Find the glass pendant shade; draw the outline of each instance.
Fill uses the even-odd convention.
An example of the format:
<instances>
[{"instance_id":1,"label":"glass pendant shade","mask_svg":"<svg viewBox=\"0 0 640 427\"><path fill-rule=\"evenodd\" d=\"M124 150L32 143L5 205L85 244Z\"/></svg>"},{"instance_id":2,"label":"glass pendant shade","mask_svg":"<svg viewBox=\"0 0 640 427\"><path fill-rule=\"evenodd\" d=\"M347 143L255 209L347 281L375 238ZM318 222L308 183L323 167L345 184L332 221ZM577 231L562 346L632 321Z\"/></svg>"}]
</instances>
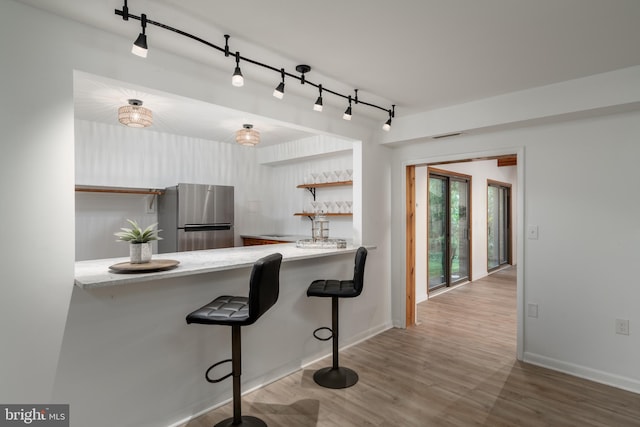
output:
<instances>
[{"instance_id":1,"label":"glass pendant shade","mask_svg":"<svg viewBox=\"0 0 640 427\"><path fill-rule=\"evenodd\" d=\"M245 124L242 129L236 131L236 142L241 145L248 146L253 146L257 145L260 141L260 133L254 129L251 124Z\"/></svg>"},{"instance_id":2,"label":"glass pendant shade","mask_svg":"<svg viewBox=\"0 0 640 427\"><path fill-rule=\"evenodd\" d=\"M142 128L151 126L153 122L153 118L152 111L142 106L142 101L130 99L132 100L128 100L129 105L123 106L118 109L118 119L120 123L129 127Z\"/></svg>"}]
</instances>

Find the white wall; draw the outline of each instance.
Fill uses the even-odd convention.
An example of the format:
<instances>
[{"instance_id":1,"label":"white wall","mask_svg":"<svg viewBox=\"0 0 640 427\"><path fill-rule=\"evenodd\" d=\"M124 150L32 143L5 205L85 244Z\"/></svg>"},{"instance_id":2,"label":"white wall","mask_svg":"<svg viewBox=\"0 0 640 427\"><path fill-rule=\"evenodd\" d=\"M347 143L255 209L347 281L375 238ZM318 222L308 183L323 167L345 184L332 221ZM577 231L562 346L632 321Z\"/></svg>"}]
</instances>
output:
<instances>
[{"instance_id":1,"label":"white wall","mask_svg":"<svg viewBox=\"0 0 640 427\"><path fill-rule=\"evenodd\" d=\"M63 47L74 44L72 32L52 35L60 21L46 22L44 14L34 13L12 1L1 1L0 6L0 50L3 60L0 90L2 97L0 120L2 135L0 162L0 177L4 184L0 190L2 205L0 232L3 237L3 255L0 259L0 267L3 271L0 304L0 324L2 340L0 347L0 401L8 403L35 402L51 402L53 386L72 287L74 254L73 195L74 168L73 145L73 85L69 51ZM39 30L17 38L16 34L23 33L25 22Z\"/></svg>"},{"instance_id":2,"label":"white wall","mask_svg":"<svg viewBox=\"0 0 640 427\"><path fill-rule=\"evenodd\" d=\"M301 161L290 155L284 163L260 164L257 160L260 148L246 147L237 145L115 125L76 120L75 135L76 183L82 185L157 188L161 189L182 182L235 186L235 245L243 245L239 235L276 233L310 235L310 220L306 217L294 217L294 212L300 212L311 199L311 193L296 188L310 171L353 169L352 151L323 154L323 144L331 148L337 139L324 135L319 142L305 141L308 145L315 145L314 156L306 156ZM145 213L145 207L154 201L147 196L126 194L76 193L76 260L128 256L128 246L115 241L113 233L126 225L125 218L137 220L142 224L150 224L157 221L156 213ZM337 187L318 190L317 199L323 201L352 200L352 187ZM353 223L351 218L331 217L331 236L351 239L353 235ZM279 154L280 159L296 141L269 147L270 152Z\"/></svg>"},{"instance_id":3,"label":"white wall","mask_svg":"<svg viewBox=\"0 0 640 427\"><path fill-rule=\"evenodd\" d=\"M636 112L568 121L578 109L591 115L640 104L640 67L536 91L536 101L528 103L515 95L494 100L482 112L483 103L410 118L396 117L389 139L418 141L395 149L375 144L369 130L380 126L357 117L349 123L310 111L307 100L287 95L287 102L274 103L267 94L272 88L260 87L239 91L228 85L228 70L221 71L156 49L146 60L130 55L130 36L115 36L8 0L0 2L0 51L5 59L0 87L3 95L0 118L3 139L0 172L3 183L0 199L12 207L3 209L0 230L6 243L0 263L3 273L0 318L2 341L0 348L0 401L7 403L50 402L73 403L92 398L88 387L70 394L59 384L69 384L73 367L64 360L58 365L73 288L74 242L74 156L73 73L75 69L251 112L358 140L354 145L354 239L377 245L374 262L368 263L369 289L382 296L374 316L384 318L392 307L394 323L401 326L404 309L404 164L408 162L519 150L519 187L526 191L518 196L525 208L519 236L527 223L540 226L540 240L519 242L520 312L526 301L539 304L540 315L537 319L523 318L520 327L525 359L640 392L639 372L640 346L633 326L639 324L640 287L635 286L630 268L639 262L636 244L640 234L636 219L640 213L640 202L634 196L637 185L635 161L639 156L640 115ZM145 389L148 408L124 407L109 416L131 418L141 410L163 411L163 389ZM442 130L460 129L456 116L467 122L463 129L484 127L485 133L438 141L423 139ZM630 319L631 336L613 334L614 318ZM528 117L540 126L499 131L498 123L526 123ZM114 373L88 369L95 375L95 387ZM81 353L83 342L74 340L65 351ZM104 392L116 395L122 390L107 383ZM538 119L554 115L554 121L540 124ZM144 380L135 376L127 380L137 386ZM25 23L38 31L24 32ZM514 114L497 121L509 110ZM110 10L103 19L114 19ZM438 127L423 129L421 123ZM512 109L513 104L530 108ZM476 117L481 123L469 124Z\"/></svg>"},{"instance_id":4,"label":"white wall","mask_svg":"<svg viewBox=\"0 0 640 427\"><path fill-rule=\"evenodd\" d=\"M516 166L497 167L496 160L487 160L485 161L478 161L448 164L435 166L436 168L472 176L471 198L472 202L472 216L471 220L472 234L472 279L476 280L488 275L487 264L487 179L511 184L512 217L514 221L514 229L517 229L518 210L516 204L518 187L517 183ZM514 232L512 236L513 263L517 264L517 237Z\"/></svg>"},{"instance_id":5,"label":"white wall","mask_svg":"<svg viewBox=\"0 0 640 427\"><path fill-rule=\"evenodd\" d=\"M428 181L427 166L415 167L415 200L416 204L415 209L415 236L414 240L415 244L415 300L417 304L428 299L428 276L427 267L428 229L427 225L428 221L428 213L427 209L428 203Z\"/></svg>"},{"instance_id":6,"label":"white wall","mask_svg":"<svg viewBox=\"0 0 640 427\"><path fill-rule=\"evenodd\" d=\"M637 182L635 162L640 153L637 137L640 133L640 112L631 112L461 137L447 140L430 140L393 150L393 188L403 189L404 170L407 163L470 157L499 152L519 152L518 169L522 168L524 181L518 183L525 208L517 231L520 239L526 224L539 226L539 240L522 240L523 253L519 254L519 270L522 299L519 312L529 303L539 304L539 318L521 317L524 360L640 392L640 375L636 361L640 359L640 342L635 335L623 336L614 334L615 318L629 319L631 325L640 324L639 309L640 289L629 275L630 268L639 261L637 246L640 228L634 220L640 213L640 201L635 196ZM394 284L404 284L402 261L404 249L402 191L393 191L394 236L392 258ZM401 319L403 293L402 286L394 285L394 319Z\"/></svg>"},{"instance_id":7,"label":"white wall","mask_svg":"<svg viewBox=\"0 0 640 427\"><path fill-rule=\"evenodd\" d=\"M240 91L228 84L228 70L219 70L155 49L146 60L130 55L130 35L113 35L9 0L0 2L0 50L3 58L12 58L3 65L1 119L3 143L0 159L0 175L5 183L0 190L0 198L3 202L1 230L5 242L0 264L3 272L0 317L2 344L0 348L0 376L3 386L0 390L0 401L5 403L46 402L76 403L91 396L90 386L73 395L55 387L67 383L70 370L59 370L60 353L72 296L75 252L74 199L74 140L73 73L77 70L226 106L365 142L371 139L369 128L379 129L378 124L359 117L349 123L324 114L320 115L308 108L308 100L291 95L285 102L274 102L268 94L272 89L255 84ZM387 232L385 238L374 242L380 249L372 266L370 287L381 295L388 294L388 246ZM93 385L115 395L122 391L102 382L113 372L102 372L96 367ZM163 389L147 389L148 397L157 396L146 410L162 411ZM144 409L137 407L101 412L125 419ZM355 234L365 238L371 234L369 224L354 217ZM96 19L116 20L110 11L96 11ZM80 354L83 349L80 341L65 352ZM382 304L377 316L389 316L388 306ZM367 178L371 171L359 169L357 179ZM132 377L129 381L138 385L144 379ZM38 31L24 32L25 23ZM390 209L383 201L382 213ZM372 153L388 150L375 147ZM110 425L122 425L116 418ZM365 149L359 155L371 156ZM109 405L108 400L93 403ZM60 366L68 366L64 360Z\"/></svg>"}]
</instances>

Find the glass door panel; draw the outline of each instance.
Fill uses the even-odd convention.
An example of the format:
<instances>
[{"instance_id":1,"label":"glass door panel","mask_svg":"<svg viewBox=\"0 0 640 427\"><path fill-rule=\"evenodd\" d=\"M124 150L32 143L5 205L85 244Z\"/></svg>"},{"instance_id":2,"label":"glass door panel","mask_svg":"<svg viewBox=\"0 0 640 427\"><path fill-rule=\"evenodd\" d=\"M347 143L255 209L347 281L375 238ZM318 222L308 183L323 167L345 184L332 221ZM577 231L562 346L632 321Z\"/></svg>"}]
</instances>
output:
<instances>
[{"instance_id":1,"label":"glass door panel","mask_svg":"<svg viewBox=\"0 0 640 427\"><path fill-rule=\"evenodd\" d=\"M447 183L446 179L438 177L429 177L429 203L428 226L428 289L432 290L446 285L447 271L447 259L448 261L446 236L447 234Z\"/></svg>"},{"instance_id":2,"label":"glass door panel","mask_svg":"<svg viewBox=\"0 0 640 427\"><path fill-rule=\"evenodd\" d=\"M469 182L455 179L452 179L450 183L450 256L450 275L449 280L451 284L469 279L469 243L468 192Z\"/></svg>"},{"instance_id":3,"label":"glass door panel","mask_svg":"<svg viewBox=\"0 0 640 427\"><path fill-rule=\"evenodd\" d=\"M448 286L464 281L469 280L470 260L469 227L469 180L462 178L438 174L429 174L428 247L428 263L429 291Z\"/></svg>"},{"instance_id":4,"label":"glass door panel","mask_svg":"<svg viewBox=\"0 0 640 427\"><path fill-rule=\"evenodd\" d=\"M487 267L489 271L499 267L510 262L510 187L493 183L489 183L487 190Z\"/></svg>"},{"instance_id":5,"label":"glass door panel","mask_svg":"<svg viewBox=\"0 0 640 427\"><path fill-rule=\"evenodd\" d=\"M489 270L496 268L500 265L500 235L499 231L500 217L500 192L498 187L488 185L488 194L487 229L487 239L488 243L487 252L487 261Z\"/></svg>"}]
</instances>

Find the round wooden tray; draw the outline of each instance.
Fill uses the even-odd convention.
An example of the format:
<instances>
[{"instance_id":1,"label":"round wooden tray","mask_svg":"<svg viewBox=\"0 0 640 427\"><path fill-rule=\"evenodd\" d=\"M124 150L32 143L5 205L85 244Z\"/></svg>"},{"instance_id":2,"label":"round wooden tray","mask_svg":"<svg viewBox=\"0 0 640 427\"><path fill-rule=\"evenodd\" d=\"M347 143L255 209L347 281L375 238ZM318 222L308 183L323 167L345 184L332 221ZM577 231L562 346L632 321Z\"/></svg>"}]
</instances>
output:
<instances>
[{"instance_id":1,"label":"round wooden tray","mask_svg":"<svg viewBox=\"0 0 640 427\"><path fill-rule=\"evenodd\" d=\"M149 263L133 264L129 262L124 262L116 264L110 266L109 269L119 273L145 273L166 270L174 268L179 264L179 261L167 259L152 259Z\"/></svg>"}]
</instances>

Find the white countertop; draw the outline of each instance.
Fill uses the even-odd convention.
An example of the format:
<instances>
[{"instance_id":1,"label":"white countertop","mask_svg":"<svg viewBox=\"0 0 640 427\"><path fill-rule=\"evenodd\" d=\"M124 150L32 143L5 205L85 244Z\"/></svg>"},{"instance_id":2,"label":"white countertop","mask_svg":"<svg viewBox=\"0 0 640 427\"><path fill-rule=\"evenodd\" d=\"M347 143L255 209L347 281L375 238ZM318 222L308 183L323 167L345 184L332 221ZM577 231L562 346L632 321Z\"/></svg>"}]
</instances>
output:
<instances>
[{"instance_id":1,"label":"white countertop","mask_svg":"<svg viewBox=\"0 0 640 427\"><path fill-rule=\"evenodd\" d=\"M129 261L129 257L94 260L81 261L75 262L75 285L84 289L120 285L213 272L248 267L252 266L255 261L264 256L277 252L283 254L283 262L321 257L345 253L354 253L358 247L350 244L344 249L315 249L297 248L294 242L279 244L239 247L186 252L159 254L154 254L152 259L168 259L180 261L177 267L169 270L146 273L116 273L110 270L109 266L119 263ZM368 248L375 248L372 246L364 245Z\"/></svg>"}]
</instances>

